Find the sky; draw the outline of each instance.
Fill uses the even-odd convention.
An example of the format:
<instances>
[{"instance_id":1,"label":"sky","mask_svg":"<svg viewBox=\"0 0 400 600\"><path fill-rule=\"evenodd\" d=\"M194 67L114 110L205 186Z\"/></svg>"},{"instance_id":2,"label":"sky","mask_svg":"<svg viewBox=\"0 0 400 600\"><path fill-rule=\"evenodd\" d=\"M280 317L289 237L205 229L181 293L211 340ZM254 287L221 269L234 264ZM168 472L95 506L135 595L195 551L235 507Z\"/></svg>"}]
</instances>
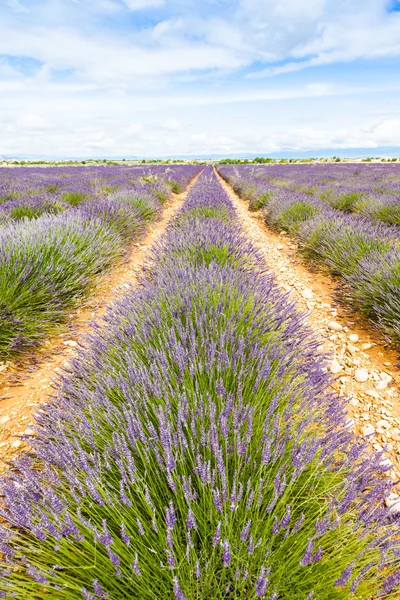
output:
<instances>
[{"instance_id":1,"label":"sky","mask_svg":"<svg viewBox=\"0 0 400 600\"><path fill-rule=\"evenodd\" d=\"M370 148L400 145L400 0L0 0L0 156L99 157L190 155L295 152L323 149Z\"/></svg>"}]
</instances>

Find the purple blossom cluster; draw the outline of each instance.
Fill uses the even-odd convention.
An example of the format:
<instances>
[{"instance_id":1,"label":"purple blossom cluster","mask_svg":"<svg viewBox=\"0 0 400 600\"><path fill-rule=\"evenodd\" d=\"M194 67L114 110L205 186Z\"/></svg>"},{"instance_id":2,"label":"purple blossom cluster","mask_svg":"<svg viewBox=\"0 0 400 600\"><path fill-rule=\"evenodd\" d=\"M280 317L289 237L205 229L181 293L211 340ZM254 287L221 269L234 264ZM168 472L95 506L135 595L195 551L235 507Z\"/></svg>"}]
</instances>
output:
<instances>
[{"instance_id":1,"label":"purple blossom cluster","mask_svg":"<svg viewBox=\"0 0 400 600\"><path fill-rule=\"evenodd\" d=\"M37 343L58 323L63 320L66 310L86 291L94 276L107 268L123 251L127 244L138 237L147 223L161 208L162 200L172 194L172 188L164 182L171 181L184 188L199 170L198 166L166 168L150 168L97 167L86 172L85 168L23 169L0 169L3 196L8 194L6 202L0 206L0 356L9 356ZM79 202L68 203L66 193L69 198L81 198ZM75 193L71 191L72 181L76 187ZM106 182L112 191L106 191L104 187ZM12 194L18 192L18 196L11 198ZM34 192L42 196L29 195Z\"/></svg>"},{"instance_id":2,"label":"purple blossom cluster","mask_svg":"<svg viewBox=\"0 0 400 600\"><path fill-rule=\"evenodd\" d=\"M104 326L95 328L61 380L56 400L39 411L31 455L21 457L2 482L0 545L3 554L0 593L7 597L72 599L81 598L174 598L178 600L257 599L340 599L378 596L395 597L400 563L399 523L383 502L393 487L382 474L381 456L367 456L365 447L348 432L343 400L327 391L331 382L316 340L292 302L277 287L256 249L246 240L231 202L209 166L200 176L177 217L155 250L155 265L150 278L106 314Z\"/></svg>"},{"instance_id":3,"label":"purple blossom cluster","mask_svg":"<svg viewBox=\"0 0 400 600\"><path fill-rule=\"evenodd\" d=\"M342 278L348 299L363 311L397 344L400 340L400 230L395 220L374 218L389 206L392 214L400 209L400 165L305 165L298 166L279 165L275 166L224 166L219 168L221 175L241 193L251 188L254 194L249 196L252 206L263 206L266 220L272 227L285 230L298 237L301 250L310 258L321 262L328 266L332 273ZM378 196L373 201L371 189Z\"/></svg>"}]
</instances>

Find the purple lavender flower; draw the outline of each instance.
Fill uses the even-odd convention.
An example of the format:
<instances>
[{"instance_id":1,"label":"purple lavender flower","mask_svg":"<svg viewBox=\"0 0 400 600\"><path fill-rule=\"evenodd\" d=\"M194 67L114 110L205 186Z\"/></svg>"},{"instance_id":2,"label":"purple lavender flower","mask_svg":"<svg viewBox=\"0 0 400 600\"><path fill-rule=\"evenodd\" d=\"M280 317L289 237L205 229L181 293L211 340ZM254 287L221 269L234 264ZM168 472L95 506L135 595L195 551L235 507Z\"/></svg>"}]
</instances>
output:
<instances>
[{"instance_id":1,"label":"purple lavender flower","mask_svg":"<svg viewBox=\"0 0 400 600\"><path fill-rule=\"evenodd\" d=\"M174 577L173 581L174 587L174 593L177 600L187 600L187 599L180 586L180 585L179 581L177 577Z\"/></svg>"},{"instance_id":2,"label":"purple lavender flower","mask_svg":"<svg viewBox=\"0 0 400 600\"><path fill-rule=\"evenodd\" d=\"M221 536L221 522L219 522L217 526L216 530L213 537L213 546L215 547L219 545L220 544Z\"/></svg>"},{"instance_id":3,"label":"purple lavender flower","mask_svg":"<svg viewBox=\"0 0 400 600\"><path fill-rule=\"evenodd\" d=\"M353 561L344 569L339 579L336 580L334 584L336 586L342 586L346 585L350 578L353 572L354 566L354 561Z\"/></svg>"},{"instance_id":4,"label":"purple lavender flower","mask_svg":"<svg viewBox=\"0 0 400 600\"><path fill-rule=\"evenodd\" d=\"M225 539L223 543L223 566L225 567L229 567L231 562L230 545L227 539Z\"/></svg>"},{"instance_id":5,"label":"purple lavender flower","mask_svg":"<svg viewBox=\"0 0 400 600\"><path fill-rule=\"evenodd\" d=\"M137 526L138 526L138 530L141 536L145 535L145 529L144 531L143 525L140 519L138 518L136 518Z\"/></svg>"},{"instance_id":6,"label":"purple lavender flower","mask_svg":"<svg viewBox=\"0 0 400 600\"><path fill-rule=\"evenodd\" d=\"M135 575L139 577L141 576L141 571L139 567L138 555L139 554L135 553L135 558L133 563L132 564L132 570Z\"/></svg>"},{"instance_id":7,"label":"purple lavender flower","mask_svg":"<svg viewBox=\"0 0 400 600\"><path fill-rule=\"evenodd\" d=\"M167 549L167 561L170 568L173 569L175 566L175 560L173 552L171 550Z\"/></svg>"},{"instance_id":8,"label":"purple lavender flower","mask_svg":"<svg viewBox=\"0 0 400 600\"><path fill-rule=\"evenodd\" d=\"M124 543L128 546L130 546L131 541L130 537L127 533L126 531L126 527L124 522L122 522L121 525L121 537Z\"/></svg>"},{"instance_id":9,"label":"purple lavender flower","mask_svg":"<svg viewBox=\"0 0 400 600\"><path fill-rule=\"evenodd\" d=\"M242 541L245 542L246 542L248 537L252 521L251 518L245 525L242 531L240 536Z\"/></svg>"},{"instance_id":10,"label":"purple lavender flower","mask_svg":"<svg viewBox=\"0 0 400 600\"><path fill-rule=\"evenodd\" d=\"M101 598L107 600L109 597L109 593L103 590L102 586L99 584L97 580L94 580L93 583L93 589L95 594Z\"/></svg>"},{"instance_id":11,"label":"purple lavender flower","mask_svg":"<svg viewBox=\"0 0 400 600\"><path fill-rule=\"evenodd\" d=\"M96 600L96 597L87 590L86 588L82 587L81 591L82 591L83 596L85 600Z\"/></svg>"},{"instance_id":12,"label":"purple lavender flower","mask_svg":"<svg viewBox=\"0 0 400 600\"><path fill-rule=\"evenodd\" d=\"M400 568L399 570L386 578L383 583L382 590L385 594L387 594L395 590L398 585L399 587L400 581Z\"/></svg>"},{"instance_id":13,"label":"purple lavender flower","mask_svg":"<svg viewBox=\"0 0 400 600\"><path fill-rule=\"evenodd\" d=\"M200 565L199 561L197 560L195 565L195 569L194 571L196 579L200 579L201 574Z\"/></svg>"},{"instance_id":14,"label":"purple lavender flower","mask_svg":"<svg viewBox=\"0 0 400 600\"><path fill-rule=\"evenodd\" d=\"M314 543L313 538L309 538L307 544L306 549L300 561L300 566L304 567L305 566L312 564L313 560L313 556L312 551L313 553Z\"/></svg>"},{"instance_id":15,"label":"purple lavender flower","mask_svg":"<svg viewBox=\"0 0 400 600\"><path fill-rule=\"evenodd\" d=\"M257 597L261 598L264 597L268 587L269 581L269 571L263 566L262 566L259 573L256 583L256 593Z\"/></svg>"},{"instance_id":16,"label":"purple lavender flower","mask_svg":"<svg viewBox=\"0 0 400 600\"><path fill-rule=\"evenodd\" d=\"M188 514L186 522L186 526L188 530L192 530L197 529L197 523L193 512L191 508L189 506Z\"/></svg>"}]
</instances>

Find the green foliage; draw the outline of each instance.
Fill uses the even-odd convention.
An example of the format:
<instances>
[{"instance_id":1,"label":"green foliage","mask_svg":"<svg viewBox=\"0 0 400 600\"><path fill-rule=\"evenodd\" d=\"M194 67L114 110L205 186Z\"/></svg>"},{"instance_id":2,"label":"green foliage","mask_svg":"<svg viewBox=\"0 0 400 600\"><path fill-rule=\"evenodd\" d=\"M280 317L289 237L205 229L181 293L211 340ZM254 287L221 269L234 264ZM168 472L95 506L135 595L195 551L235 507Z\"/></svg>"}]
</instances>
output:
<instances>
[{"instance_id":1,"label":"green foliage","mask_svg":"<svg viewBox=\"0 0 400 600\"><path fill-rule=\"evenodd\" d=\"M303 202L295 202L285 209L272 214L269 219L273 225L290 232L293 233L297 231L302 223L310 219L318 212L318 208L314 205Z\"/></svg>"},{"instance_id":2,"label":"green foliage","mask_svg":"<svg viewBox=\"0 0 400 600\"><path fill-rule=\"evenodd\" d=\"M249 205L249 209L252 211L256 211L261 209L267 206L269 201L271 197L272 191L265 191L250 199Z\"/></svg>"},{"instance_id":3,"label":"green foliage","mask_svg":"<svg viewBox=\"0 0 400 600\"><path fill-rule=\"evenodd\" d=\"M77 191L66 191L61 193L61 198L66 202L72 206L77 206L83 202L88 199L88 197L85 193Z\"/></svg>"},{"instance_id":4,"label":"green foliage","mask_svg":"<svg viewBox=\"0 0 400 600\"><path fill-rule=\"evenodd\" d=\"M182 221L185 219L190 219L198 217L203 218L217 219L228 224L230 216L225 206L217 207L209 207L205 206L191 209L186 211L179 216Z\"/></svg>"},{"instance_id":5,"label":"green foliage","mask_svg":"<svg viewBox=\"0 0 400 600\"><path fill-rule=\"evenodd\" d=\"M46 184L44 187L45 191L49 193L54 193L59 189L60 185L56 183L52 183L50 184Z\"/></svg>"},{"instance_id":6,"label":"green foliage","mask_svg":"<svg viewBox=\"0 0 400 600\"><path fill-rule=\"evenodd\" d=\"M354 192L338 195L337 196L333 190L321 195L321 198L329 203L333 208L347 212L352 212L355 204L363 198L361 193Z\"/></svg>"},{"instance_id":7,"label":"green foliage","mask_svg":"<svg viewBox=\"0 0 400 600\"><path fill-rule=\"evenodd\" d=\"M141 218L145 221L149 221L156 215L157 209L154 203L150 202L147 198L143 198L139 196L129 196L129 192L124 199L125 202L131 206L137 209Z\"/></svg>"},{"instance_id":8,"label":"green foliage","mask_svg":"<svg viewBox=\"0 0 400 600\"><path fill-rule=\"evenodd\" d=\"M400 203L389 204L383 205L379 207L375 210L371 211L371 217L374 219L385 222L387 224L400 226Z\"/></svg>"},{"instance_id":9,"label":"green foliage","mask_svg":"<svg viewBox=\"0 0 400 600\"><path fill-rule=\"evenodd\" d=\"M9 218L17 220L38 218L39 217L46 212L47 213L56 214L57 212L61 212L62 208L57 209L55 206L52 211L50 207L42 207L38 208L27 205L26 206L22 205L15 208L9 213Z\"/></svg>"},{"instance_id":10,"label":"green foliage","mask_svg":"<svg viewBox=\"0 0 400 600\"><path fill-rule=\"evenodd\" d=\"M179 194L183 191L180 185L177 181L169 179L166 179L164 183L168 186L170 187L173 192L174 193Z\"/></svg>"},{"instance_id":11,"label":"green foliage","mask_svg":"<svg viewBox=\"0 0 400 600\"><path fill-rule=\"evenodd\" d=\"M307 256L314 259L321 260L327 264L333 273L342 276L350 276L357 268L361 260L371 253L379 254L383 256L391 249L392 245L389 240L368 237L361 231L340 222L323 221L319 220L307 222L304 232L300 230L301 248L302 252Z\"/></svg>"}]
</instances>

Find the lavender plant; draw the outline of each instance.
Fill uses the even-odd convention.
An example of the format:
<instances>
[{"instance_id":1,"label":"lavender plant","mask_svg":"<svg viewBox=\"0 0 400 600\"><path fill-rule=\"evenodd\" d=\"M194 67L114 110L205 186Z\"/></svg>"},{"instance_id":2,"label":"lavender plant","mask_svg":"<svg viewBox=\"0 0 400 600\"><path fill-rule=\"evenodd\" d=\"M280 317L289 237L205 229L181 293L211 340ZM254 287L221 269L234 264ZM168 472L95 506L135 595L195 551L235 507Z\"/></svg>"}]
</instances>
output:
<instances>
[{"instance_id":1,"label":"lavender plant","mask_svg":"<svg viewBox=\"0 0 400 600\"><path fill-rule=\"evenodd\" d=\"M400 339L400 313L398 300L400 287L399 269L400 230L395 226L398 209L398 198L400 175L399 167L391 164L385 172L380 164L377 169L364 166L363 176L367 180L364 184L360 180L361 172L354 172L354 166L327 166L285 167L255 167L240 166L219 168L222 175L238 189L254 179L257 183L257 194L261 195L264 185L269 197L264 207L266 220L272 227L285 230L298 237L301 250L305 256L328 266L331 271L344 280L348 300L359 308L381 328L393 342L398 343ZM372 187L371 179L379 181L380 187ZM357 215L346 212L357 208ZM377 173L386 175L385 179L377 177ZM380 200L372 199L373 192Z\"/></svg>"},{"instance_id":2,"label":"lavender plant","mask_svg":"<svg viewBox=\"0 0 400 600\"><path fill-rule=\"evenodd\" d=\"M71 214L64 214L57 216L46 216L19 224L12 223L0 229L0 355L7 356L35 343L48 333L54 325L62 320L65 312L87 288L93 276L106 268L122 252L122 238L98 221L90 221Z\"/></svg>"},{"instance_id":3,"label":"lavender plant","mask_svg":"<svg viewBox=\"0 0 400 600\"><path fill-rule=\"evenodd\" d=\"M330 383L316 341L292 303L277 288L255 249L244 238L231 203L208 168L191 192L179 216L156 251L152 277L107 313L105 325L96 328L62 380L57 399L37 414L37 435L29 438L33 453L18 460L15 470L2 480L1 530L2 572L0 590L4 597L75 599L121 598L196 600L276 598L301 599L396 597L399 582L400 546L397 517L383 505L392 484L378 475L385 470L379 455L369 456L347 427L343 401L326 391Z\"/></svg>"}]
</instances>

